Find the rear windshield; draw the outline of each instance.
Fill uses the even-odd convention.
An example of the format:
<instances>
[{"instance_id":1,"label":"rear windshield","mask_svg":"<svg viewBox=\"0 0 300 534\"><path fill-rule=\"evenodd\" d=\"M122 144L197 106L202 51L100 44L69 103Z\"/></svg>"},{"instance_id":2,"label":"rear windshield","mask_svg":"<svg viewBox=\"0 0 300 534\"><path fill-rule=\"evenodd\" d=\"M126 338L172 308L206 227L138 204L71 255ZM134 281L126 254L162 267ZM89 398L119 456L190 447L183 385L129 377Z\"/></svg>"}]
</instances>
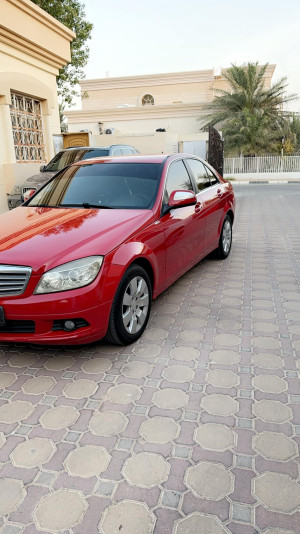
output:
<instances>
[{"instance_id":1,"label":"rear windshield","mask_svg":"<svg viewBox=\"0 0 300 534\"><path fill-rule=\"evenodd\" d=\"M31 206L64 207L83 207L135 209L151 209L156 199L160 176L160 164L152 163L88 163L80 167L74 166L67 169L47 183L26 205Z\"/></svg>"},{"instance_id":2,"label":"rear windshield","mask_svg":"<svg viewBox=\"0 0 300 534\"><path fill-rule=\"evenodd\" d=\"M77 161L94 157L106 156L110 154L108 149L98 149L94 150L88 149L82 149L80 150L69 150L62 151L55 155L55 156L49 163L46 167L45 171L53 172L57 172L61 170L72 163Z\"/></svg>"}]
</instances>

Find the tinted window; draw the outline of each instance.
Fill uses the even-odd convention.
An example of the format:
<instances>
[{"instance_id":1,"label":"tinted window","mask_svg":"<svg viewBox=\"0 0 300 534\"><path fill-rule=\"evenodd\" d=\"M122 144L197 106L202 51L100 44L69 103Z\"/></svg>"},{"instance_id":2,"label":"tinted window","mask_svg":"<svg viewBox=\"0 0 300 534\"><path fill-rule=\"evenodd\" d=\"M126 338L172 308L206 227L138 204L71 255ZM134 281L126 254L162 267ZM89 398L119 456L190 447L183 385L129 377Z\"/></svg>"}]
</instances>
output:
<instances>
[{"instance_id":1,"label":"tinted window","mask_svg":"<svg viewBox=\"0 0 300 534\"><path fill-rule=\"evenodd\" d=\"M86 154L85 152L82 158L79 158L83 160L96 157L108 156L109 154L109 150L107 149L99 149L95 150L87 151Z\"/></svg>"},{"instance_id":2,"label":"tinted window","mask_svg":"<svg viewBox=\"0 0 300 534\"><path fill-rule=\"evenodd\" d=\"M109 154L107 149L94 150L88 149L82 149L74 150L70 149L72 150L67 150L59 152L49 163L46 168L47 171L56 172L61 170L72 163L80 160L98 156L105 156Z\"/></svg>"},{"instance_id":3,"label":"tinted window","mask_svg":"<svg viewBox=\"0 0 300 534\"><path fill-rule=\"evenodd\" d=\"M189 176L185 167L182 160L179 160L172 163L169 168L168 173L166 184L164 199L164 202L167 203L169 199L171 193L175 190L193 190L193 186Z\"/></svg>"},{"instance_id":4,"label":"tinted window","mask_svg":"<svg viewBox=\"0 0 300 534\"><path fill-rule=\"evenodd\" d=\"M206 166L205 167L206 171L209 177L211 185L214 185L220 182L219 181L217 178L210 169Z\"/></svg>"},{"instance_id":5,"label":"tinted window","mask_svg":"<svg viewBox=\"0 0 300 534\"><path fill-rule=\"evenodd\" d=\"M208 187L210 187L210 181L206 171L206 168L202 162L198 160L194 159L188 159L187 162L192 172L196 182L198 190L200 191Z\"/></svg>"},{"instance_id":6,"label":"tinted window","mask_svg":"<svg viewBox=\"0 0 300 534\"><path fill-rule=\"evenodd\" d=\"M156 197L160 174L160 164L128 163L90 163L79 167L75 166L70 167L46 184L29 203L30 206L46 206L53 207L74 206L91 205L95 207L150 209L153 205Z\"/></svg>"}]
</instances>

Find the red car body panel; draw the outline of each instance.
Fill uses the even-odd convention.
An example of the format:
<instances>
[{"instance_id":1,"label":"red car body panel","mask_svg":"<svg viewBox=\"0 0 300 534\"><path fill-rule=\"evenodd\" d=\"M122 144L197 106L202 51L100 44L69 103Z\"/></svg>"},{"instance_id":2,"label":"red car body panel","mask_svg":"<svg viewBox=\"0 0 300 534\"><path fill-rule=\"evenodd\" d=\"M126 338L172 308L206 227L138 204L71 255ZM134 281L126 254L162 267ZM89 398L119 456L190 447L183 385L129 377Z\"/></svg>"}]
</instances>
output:
<instances>
[{"instance_id":1,"label":"red car body panel","mask_svg":"<svg viewBox=\"0 0 300 534\"><path fill-rule=\"evenodd\" d=\"M197 194L197 204L172 210L165 214L161 215L162 199L169 164L183 154L168 157L164 155L109 158L89 160L88 164L106 162L125 162L160 163L164 165L156 200L152 209L101 209L21 207L0 216L0 264L30 266L33 272L23 295L0 297L0 305L4 308L6 320L33 320L36 325L35 333L14 333L0 332L0 340L56 344L86 343L102 338L106 334L112 302L120 282L128 266L137 261L146 263L153 282L153 297L155 298L172 283L211 251L217 247L223 222L227 213L234 214L234 197L231 184L219 177L219 183ZM34 290L42 274L55 267L77 259L96 255L104 256L102 267L97 277L90 285L77 289L46 294L34 294ZM52 330L53 321L84 318L90 325L71 332ZM77 166L85 165L84 161L73 164Z\"/></svg>"}]
</instances>

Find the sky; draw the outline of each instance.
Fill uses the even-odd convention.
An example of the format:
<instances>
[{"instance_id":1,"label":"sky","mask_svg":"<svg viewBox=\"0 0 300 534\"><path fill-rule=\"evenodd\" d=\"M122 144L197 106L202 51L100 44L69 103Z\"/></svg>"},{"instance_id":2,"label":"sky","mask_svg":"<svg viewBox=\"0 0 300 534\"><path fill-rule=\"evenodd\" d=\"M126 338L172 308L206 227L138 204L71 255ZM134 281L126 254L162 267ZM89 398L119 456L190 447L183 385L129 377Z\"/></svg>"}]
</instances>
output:
<instances>
[{"instance_id":1,"label":"sky","mask_svg":"<svg viewBox=\"0 0 300 534\"><path fill-rule=\"evenodd\" d=\"M285 75L288 79L288 92L300 94L300 0L294 0L175 0L81 0L85 7L86 19L94 24L92 38L89 42L90 54L88 63L85 69L86 79L188 71L225 68L233 64L239 65L249 62L276 64L273 83ZM289 106L294 110L300 112L300 99Z\"/></svg>"}]
</instances>

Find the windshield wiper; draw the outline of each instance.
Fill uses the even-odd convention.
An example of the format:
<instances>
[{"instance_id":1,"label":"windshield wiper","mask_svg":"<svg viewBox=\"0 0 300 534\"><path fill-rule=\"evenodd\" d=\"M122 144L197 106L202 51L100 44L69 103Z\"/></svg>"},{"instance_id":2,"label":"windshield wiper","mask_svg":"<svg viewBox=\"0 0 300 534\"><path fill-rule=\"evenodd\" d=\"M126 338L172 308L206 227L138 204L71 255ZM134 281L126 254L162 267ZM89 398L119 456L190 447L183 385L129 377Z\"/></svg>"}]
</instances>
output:
<instances>
[{"instance_id":1,"label":"windshield wiper","mask_svg":"<svg viewBox=\"0 0 300 534\"><path fill-rule=\"evenodd\" d=\"M100 208L109 209L113 209L113 207L105 205L99 204L91 204L87 202L83 202L82 204L61 204L58 206L63 208L66 207L82 208L87 209L93 208L102 209Z\"/></svg>"}]
</instances>

